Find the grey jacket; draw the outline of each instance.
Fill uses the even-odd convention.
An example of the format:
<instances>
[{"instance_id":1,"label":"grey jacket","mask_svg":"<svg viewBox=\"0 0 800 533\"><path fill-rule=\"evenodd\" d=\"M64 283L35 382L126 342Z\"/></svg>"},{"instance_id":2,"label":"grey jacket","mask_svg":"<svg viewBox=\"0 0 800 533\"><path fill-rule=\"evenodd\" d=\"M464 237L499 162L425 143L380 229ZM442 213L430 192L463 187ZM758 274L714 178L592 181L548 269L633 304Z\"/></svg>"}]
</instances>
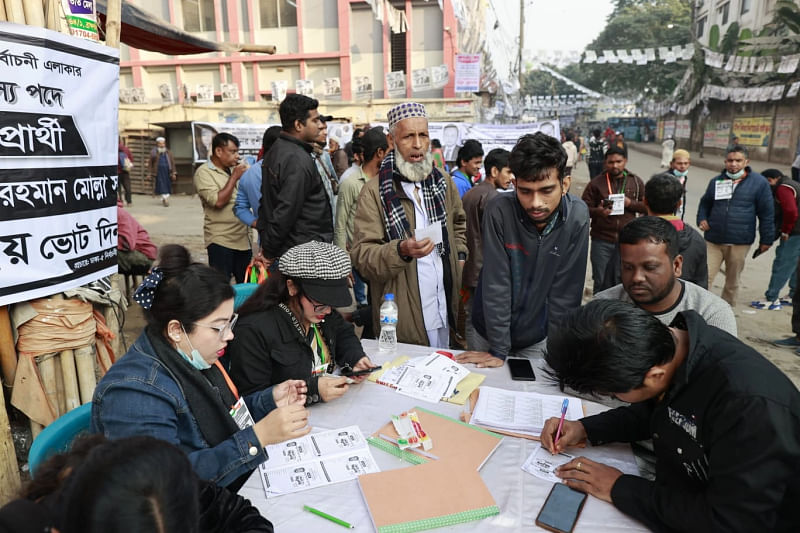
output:
<instances>
[{"instance_id":1,"label":"grey jacket","mask_svg":"<svg viewBox=\"0 0 800 533\"><path fill-rule=\"evenodd\" d=\"M499 194L487 204L483 219L483 266L473 300L472 317L476 330L489 341L491 355L504 359L512 351L530 346L544 339L548 334L548 329L559 323L567 313L580 306L585 279L589 233L589 214L586 203L569 193L563 197L555 226L546 236L539 233L527 213L523 210L514 194Z\"/></svg>"}]
</instances>

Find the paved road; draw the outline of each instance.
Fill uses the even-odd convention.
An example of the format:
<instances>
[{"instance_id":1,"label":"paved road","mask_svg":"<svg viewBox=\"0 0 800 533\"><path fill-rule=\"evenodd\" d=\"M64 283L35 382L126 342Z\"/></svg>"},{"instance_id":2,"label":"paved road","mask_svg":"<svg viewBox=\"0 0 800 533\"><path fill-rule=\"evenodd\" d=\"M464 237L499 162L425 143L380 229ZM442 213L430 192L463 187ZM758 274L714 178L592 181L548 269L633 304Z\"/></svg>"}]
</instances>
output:
<instances>
[{"instance_id":1,"label":"paved road","mask_svg":"<svg viewBox=\"0 0 800 533\"><path fill-rule=\"evenodd\" d=\"M740 338L751 345L782 369L800 387L800 358L790 350L777 348L769 344L769 340L790 335L791 306L780 311L754 311L747 306L751 300L763 299L763 293L767 286L774 253L772 249L755 260L748 259L743 273L739 299L734 309L737 319ZM199 262L207 260L202 237L203 213L197 196L178 195L171 198L169 207L162 207L159 198L136 194L129 210L150 233L155 244L177 243L185 245ZM708 183L718 172L693 166L690 170L685 221L694 226L699 199ZM631 149L628 168L646 182L648 178L659 171L660 158ZM572 193L580 196L588 180L588 171L585 163L579 163L573 179ZM133 311L126 329L133 335L139 323L139 309ZM721 294L723 279L720 273L711 288L717 294ZM590 268L587 268L587 287L591 284Z\"/></svg>"}]
</instances>

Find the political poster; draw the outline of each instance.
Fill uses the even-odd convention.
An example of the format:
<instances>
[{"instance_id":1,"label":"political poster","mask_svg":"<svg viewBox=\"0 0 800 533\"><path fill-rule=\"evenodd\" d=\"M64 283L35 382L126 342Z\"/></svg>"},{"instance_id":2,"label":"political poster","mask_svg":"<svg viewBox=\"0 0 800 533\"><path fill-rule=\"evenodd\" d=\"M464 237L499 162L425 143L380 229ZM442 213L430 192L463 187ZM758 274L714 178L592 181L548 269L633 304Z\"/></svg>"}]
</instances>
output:
<instances>
[{"instance_id":1,"label":"political poster","mask_svg":"<svg viewBox=\"0 0 800 533\"><path fill-rule=\"evenodd\" d=\"M774 149L789 149L791 145L791 140L794 121L794 117L790 116L780 116L776 118L774 131L773 146Z\"/></svg>"},{"instance_id":2,"label":"political poster","mask_svg":"<svg viewBox=\"0 0 800 533\"><path fill-rule=\"evenodd\" d=\"M455 75L455 92L475 92L479 91L480 77L481 54L456 54Z\"/></svg>"},{"instance_id":3,"label":"political poster","mask_svg":"<svg viewBox=\"0 0 800 533\"><path fill-rule=\"evenodd\" d=\"M664 120L664 125L663 138L674 138L675 134L676 126L676 122L674 119Z\"/></svg>"},{"instance_id":4,"label":"political poster","mask_svg":"<svg viewBox=\"0 0 800 533\"><path fill-rule=\"evenodd\" d=\"M50 295L94 281L117 271L117 206L119 51L96 43L37 27L0 23L0 150L0 306Z\"/></svg>"},{"instance_id":5,"label":"political poster","mask_svg":"<svg viewBox=\"0 0 800 533\"><path fill-rule=\"evenodd\" d=\"M432 88L436 89L440 89L445 87L449 82L449 72L448 67L445 63L441 65L430 67L431 73L431 78Z\"/></svg>"},{"instance_id":6,"label":"political poster","mask_svg":"<svg viewBox=\"0 0 800 533\"><path fill-rule=\"evenodd\" d=\"M373 87L372 80L371 76L365 75L367 76L355 76L355 84L354 82L355 90L355 96L357 100L365 100L371 98L373 91Z\"/></svg>"},{"instance_id":7,"label":"political poster","mask_svg":"<svg viewBox=\"0 0 800 533\"><path fill-rule=\"evenodd\" d=\"M194 163L201 163L207 161L211 153L212 138L219 133L225 132L234 135L240 142L239 150L240 154L248 163L253 164L261 148L265 131L271 126L280 124L219 123L204 122L192 122L192 132Z\"/></svg>"},{"instance_id":8,"label":"political poster","mask_svg":"<svg viewBox=\"0 0 800 533\"><path fill-rule=\"evenodd\" d=\"M675 139L690 139L691 135L691 121L688 119L681 119L676 121L675 126Z\"/></svg>"},{"instance_id":9,"label":"political poster","mask_svg":"<svg viewBox=\"0 0 800 533\"><path fill-rule=\"evenodd\" d=\"M404 71L394 71L385 73L385 79L388 95L391 97L402 97L406 95L406 80Z\"/></svg>"},{"instance_id":10,"label":"political poster","mask_svg":"<svg viewBox=\"0 0 800 533\"><path fill-rule=\"evenodd\" d=\"M769 146L769 142L772 125L772 118L768 116L763 117L745 117L733 119L733 136L739 137L739 141L742 145L766 147Z\"/></svg>"},{"instance_id":11,"label":"political poster","mask_svg":"<svg viewBox=\"0 0 800 533\"><path fill-rule=\"evenodd\" d=\"M712 148L725 149L729 143L731 124L730 122L710 122L705 125L704 133L703 146L707 148Z\"/></svg>"},{"instance_id":12,"label":"political poster","mask_svg":"<svg viewBox=\"0 0 800 533\"><path fill-rule=\"evenodd\" d=\"M426 68L416 69L412 70L412 91L417 92L426 91L431 89L432 82L431 81L431 70L427 66Z\"/></svg>"}]
</instances>

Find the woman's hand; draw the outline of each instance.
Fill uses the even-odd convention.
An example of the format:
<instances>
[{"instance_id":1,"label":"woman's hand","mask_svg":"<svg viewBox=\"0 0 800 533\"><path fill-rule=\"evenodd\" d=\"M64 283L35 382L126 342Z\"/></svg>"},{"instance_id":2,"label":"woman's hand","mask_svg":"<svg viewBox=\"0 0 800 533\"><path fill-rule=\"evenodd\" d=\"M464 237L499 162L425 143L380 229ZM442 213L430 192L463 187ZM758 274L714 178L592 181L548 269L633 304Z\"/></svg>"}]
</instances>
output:
<instances>
[{"instance_id":1,"label":"woman's hand","mask_svg":"<svg viewBox=\"0 0 800 533\"><path fill-rule=\"evenodd\" d=\"M312 429L308 425L308 418L309 414L308 410L299 405L286 405L273 410L266 416L254 425L254 430L261 446L282 442L287 440L301 437L309 433Z\"/></svg>"},{"instance_id":2,"label":"woman's hand","mask_svg":"<svg viewBox=\"0 0 800 533\"><path fill-rule=\"evenodd\" d=\"M306 381L300 380L288 380L272 387L273 400L278 407L289 405L297 405L304 406L306 401L307 387Z\"/></svg>"},{"instance_id":3,"label":"woman's hand","mask_svg":"<svg viewBox=\"0 0 800 533\"><path fill-rule=\"evenodd\" d=\"M318 380L318 391L323 401L328 402L340 397L346 393L348 389L347 378L336 376L334 377L320 377Z\"/></svg>"},{"instance_id":4,"label":"woman's hand","mask_svg":"<svg viewBox=\"0 0 800 533\"><path fill-rule=\"evenodd\" d=\"M353 367L353 371L357 371L368 370L375 366L371 361L369 357L365 355ZM369 374L364 374L366 375L356 376L349 378L357 383L361 383L368 378Z\"/></svg>"}]
</instances>

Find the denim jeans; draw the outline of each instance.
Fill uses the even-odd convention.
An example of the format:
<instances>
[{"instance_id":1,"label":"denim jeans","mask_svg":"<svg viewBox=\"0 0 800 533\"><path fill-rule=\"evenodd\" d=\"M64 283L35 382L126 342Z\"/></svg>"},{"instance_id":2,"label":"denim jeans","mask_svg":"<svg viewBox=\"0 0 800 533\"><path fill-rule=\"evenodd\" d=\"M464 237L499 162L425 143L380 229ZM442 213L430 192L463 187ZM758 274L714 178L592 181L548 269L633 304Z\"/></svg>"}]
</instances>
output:
<instances>
[{"instance_id":1,"label":"denim jeans","mask_svg":"<svg viewBox=\"0 0 800 533\"><path fill-rule=\"evenodd\" d=\"M781 241L777 248L772 267L772 271L769 284L765 294L767 300L771 302L779 298L779 293L788 280L789 281L790 295L794 294L797 282L796 275L796 269L798 261L800 257L800 235L792 235L785 241Z\"/></svg>"},{"instance_id":2,"label":"denim jeans","mask_svg":"<svg viewBox=\"0 0 800 533\"><path fill-rule=\"evenodd\" d=\"M352 271L354 280L353 289L355 298L358 305L366 305L367 303L366 284L357 271L354 268Z\"/></svg>"},{"instance_id":3,"label":"denim jeans","mask_svg":"<svg viewBox=\"0 0 800 533\"><path fill-rule=\"evenodd\" d=\"M592 238L591 241L590 254L593 282L593 294L596 294L615 285L614 280L609 279L609 262L615 260L620 260L615 255L617 244L598 239Z\"/></svg>"}]
</instances>

